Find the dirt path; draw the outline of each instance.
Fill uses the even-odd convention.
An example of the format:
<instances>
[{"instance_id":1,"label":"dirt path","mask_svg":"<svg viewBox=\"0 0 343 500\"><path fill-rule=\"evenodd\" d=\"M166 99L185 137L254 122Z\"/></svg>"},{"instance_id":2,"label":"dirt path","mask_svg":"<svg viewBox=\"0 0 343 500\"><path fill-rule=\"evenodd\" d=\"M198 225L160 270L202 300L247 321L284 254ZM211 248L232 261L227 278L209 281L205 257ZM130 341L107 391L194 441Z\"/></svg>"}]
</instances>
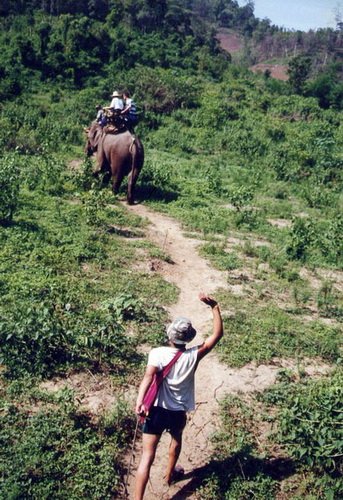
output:
<instances>
[{"instance_id":1,"label":"dirt path","mask_svg":"<svg viewBox=\"0 0 343 500\"><path fill-rule=\"evenodd\" d=\"M292 361L277 360L271 365L256 365L252 363L240 369L230 369L220 363L213 352L202 361L197 371L196 382L196 410L189 418L184 434L183 448L179 462L185 469L185 479L169 488L162 482L167 462L167 451L169 443L169 435L163 435L159 445L145 497L146 500L158 500L196 498L194 489L196 470L207 465L211 453L210 436L218 424L218 402L226 393L251 392L264 389L273 384L281 366L292 367ZM200 343L202 338L209 333L211 326L211 310L197 299L200 290L213 295L220 288L229 289L225 273L213 269L198 253L199 240L185 237L179 223L169 217L155 212L142 205L135 205L127 208L132 212L148 219L151 223L146 237L162 248L171 258L174 264L165 264L160 271L166 280L176 285L180 290L178 302L169 308L170 318L183 314L190 318L198 332L195 343ZM129 499L133 499L134 476L140 453L140 442L138 442L131 476L129 482ZM313 368L309 366L308 370L313 374Z\"/></svg>"}]
</instances>

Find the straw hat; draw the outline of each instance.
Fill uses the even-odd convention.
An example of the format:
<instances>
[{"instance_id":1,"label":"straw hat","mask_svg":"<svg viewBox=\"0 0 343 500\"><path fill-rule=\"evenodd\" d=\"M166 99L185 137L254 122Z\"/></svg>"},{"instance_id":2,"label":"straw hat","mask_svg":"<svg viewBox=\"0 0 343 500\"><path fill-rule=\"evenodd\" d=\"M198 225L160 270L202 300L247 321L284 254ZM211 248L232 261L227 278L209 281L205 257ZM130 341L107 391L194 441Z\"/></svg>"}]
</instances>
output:
<instances>
[{"instance_id":1,"label":"straw hat","mask_svg":"<svg viewBox=\"0 0 343 500\"><path fill-rule=\"evenodd\" d=\"M114 91L112 94L112 97L119 97L117 98L121 97L121 93L120 95L118 91Z\"/></svg>"}]
</instances>

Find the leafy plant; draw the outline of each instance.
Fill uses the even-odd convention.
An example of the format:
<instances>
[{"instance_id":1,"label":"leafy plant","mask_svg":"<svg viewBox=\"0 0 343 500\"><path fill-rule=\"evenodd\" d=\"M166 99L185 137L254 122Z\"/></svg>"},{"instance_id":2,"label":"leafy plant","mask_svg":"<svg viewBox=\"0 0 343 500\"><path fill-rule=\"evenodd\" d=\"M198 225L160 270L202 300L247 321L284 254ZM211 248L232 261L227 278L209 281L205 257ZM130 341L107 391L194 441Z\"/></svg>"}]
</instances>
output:
<instances>
[{"instance_id":1,"label":"leafy plant","mask_svg":"<svg viewBox=\"0 0 343 500\"><path fill-rule=\"evenodd\" d=\"M217 268L223 270L232 270L238 268L241 264L240 260L236 254L231 252L226 251L222 246L214 245L216 244L207 243L201 247L201 253L210 259Z\"/></svg>"},{"instance_id":2,"label":"leafy plant","mask_svg":"<svg viewBox=\"0 0 343 500\"><path fill-rule=\"evenodd\" d=\"M19 198L20 174L20 170L18 165L16 156L6 156L0 159L0 190L1 194L0 201L0 222L7 223L12 221L14 214L18 207Z\"/></svg>"},{"instance_id":3,"label":"leafy plant","mask_svg":"<svg viewBox=\"0 0 343 500\"><path fill-rule=\"evenodd\" d=\"M338 372L330 379L325 379L308 383L306 387L291 391L281 410L280 415L278 436L280 440L287 448L291 455L304 465L317 467L335 475L341 472L342 463L341 459L342 441L341 431L342 419L341 405L342 395L342 373Z\"/></svg>"},{"instance_id":4,"label":"leafy plant","mask_svg":"<svg viewBox=\"0 0 343 500\"><path fill-rule=\"evenodd\" d=\"M75 406L73 396L67 392L57 394L54 400L46 404L43 398L36 400L39 410L31 413L27 406L30 401L25 401L26 407L16 405L16 401L1 399L0 454L0 468L2 479L0 486L0 496L53 498L74 498L89 496L95 499L108 498L120 494L121 488L120 475L121 477L120 454L124 450L131 435L132 423L127 408L118 402L119 411L115 408L111 416L106 416L97 424L91 421L88 415L80 413Z\"/></svg>"}]
</instances>

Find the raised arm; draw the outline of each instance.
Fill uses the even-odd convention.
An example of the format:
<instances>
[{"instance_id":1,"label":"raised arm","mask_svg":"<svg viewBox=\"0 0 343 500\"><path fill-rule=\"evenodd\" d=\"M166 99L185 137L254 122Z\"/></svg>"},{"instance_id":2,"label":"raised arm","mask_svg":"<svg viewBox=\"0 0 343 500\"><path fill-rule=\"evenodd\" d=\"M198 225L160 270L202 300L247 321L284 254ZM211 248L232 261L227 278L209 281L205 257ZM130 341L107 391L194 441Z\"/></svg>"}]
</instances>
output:
<instances>
[{"instance_id":1,"label":"raised arm","mask_svg":"<svg viewBox=\"0 0 343 500\"><path fill-rule=\"evenodd\" d=\"M211 351L218 342L223 335L223 324L222 320L219 306L217 302L211 297L201 293L198 298L207 305L211 307L213 316L213 332L198 349L198 362L207 354Z\"/></svg>"}]
</instances>

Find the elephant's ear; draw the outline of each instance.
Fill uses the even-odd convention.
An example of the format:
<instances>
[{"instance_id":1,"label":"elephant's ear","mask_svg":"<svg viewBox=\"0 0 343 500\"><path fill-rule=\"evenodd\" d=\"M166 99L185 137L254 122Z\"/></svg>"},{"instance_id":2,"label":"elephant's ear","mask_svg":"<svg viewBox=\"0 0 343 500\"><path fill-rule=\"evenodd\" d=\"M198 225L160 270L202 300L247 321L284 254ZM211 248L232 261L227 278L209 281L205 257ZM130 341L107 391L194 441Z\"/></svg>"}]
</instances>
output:
<instances>
[{"instance_id":1,"label":"elephant's ear","mask_svg":"<svg viewBox=\"0 0 343 500\"><path fill-rule=\"evenodd\" d=\"M102 134L101 130L97 129L96 128L93 132L92 136L92 140L94 147L97 147L99 144L100 140L102 136Z\"/></svg>"}]
</instances>

